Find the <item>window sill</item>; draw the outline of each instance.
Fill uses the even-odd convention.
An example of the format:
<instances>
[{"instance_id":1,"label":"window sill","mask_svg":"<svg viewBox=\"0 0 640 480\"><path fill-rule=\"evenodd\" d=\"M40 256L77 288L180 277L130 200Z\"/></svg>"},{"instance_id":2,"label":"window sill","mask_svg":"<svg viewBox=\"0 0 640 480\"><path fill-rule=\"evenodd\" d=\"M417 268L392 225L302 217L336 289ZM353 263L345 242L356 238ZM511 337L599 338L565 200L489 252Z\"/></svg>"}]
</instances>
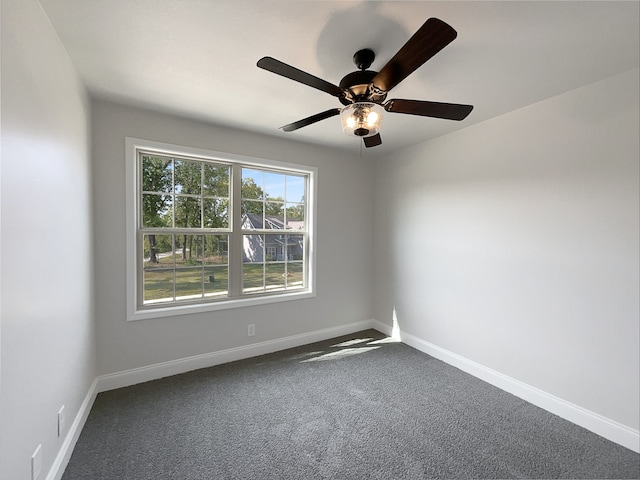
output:
<instances>
[{"instance_id":1,"label":"window sill","mask_svg":"<svg viewBox=\"0 0 640 480\"><path fill-rule=\"evenodd\" d=\"M254 306L259 305L292 301L316 297L316 292L304 291L265 296L246 297L215 302L205 304L168 306L163 308L144 309L129 311L127 313L127 321L133 321L191 314L195 314L214 311Z\"/></svg>"}]
</instances>

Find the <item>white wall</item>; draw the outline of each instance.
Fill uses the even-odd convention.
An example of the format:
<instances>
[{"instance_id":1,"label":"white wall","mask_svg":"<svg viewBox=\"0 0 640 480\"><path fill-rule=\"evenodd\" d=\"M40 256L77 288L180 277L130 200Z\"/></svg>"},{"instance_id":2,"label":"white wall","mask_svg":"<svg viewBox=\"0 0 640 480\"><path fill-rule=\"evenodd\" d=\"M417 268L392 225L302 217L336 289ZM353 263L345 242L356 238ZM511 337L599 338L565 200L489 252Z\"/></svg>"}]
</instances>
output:
<instances>
[{"instance_id":1,"label":"white wall","mask_svg":"<svg viewBox=\"0 0 640 480\"><path fill-rule=\"evenodd\" d=\"M370 187L373 177L370 159L357 158L358 146L354 145L354 155L337 154L327 149L212 125L105 101L94 101L92 105L92 128L93 134L96 273L96 311L99 372L109 374L159 363L338 326L370 319L371 315L372 195ZM251 307L130 322L126 322L125 247L125 136L318 167L317 262L317 297L309 299ZM246 334L248 323L256 323L256 336L249 338Z\"/></svg>"},{"instance_id":2,"label":"white wall","mask_svg":"<svg viewBox=\"0 0 640 480\"><path fill-rule=\"evenodd\" d=\"M403 151L377 163L375 256L379 260L374 291L376 319L390 323L394 307L400 328L411 335L636 430L639 426L639 166L639 82L636 70L595 83Z\"/></svg>"},{"instance_id":3,"label":"white wall","mask_svg":"<svg viewBox=\"0 0 640 480\"><path fill-rule=\"evenodd\" d=\"M93 290L89 142L89 103L74 68L37 0L2 0L2 106L2 175L2 204L1 275L2 294L1 329L0 478L8 480L31 480L31 454L42 443L42 480L46 476L63 444L64 437L57 438L57 411L65 404L67 433L96 375L92 295Z\"/></svg>"}]
</instances>

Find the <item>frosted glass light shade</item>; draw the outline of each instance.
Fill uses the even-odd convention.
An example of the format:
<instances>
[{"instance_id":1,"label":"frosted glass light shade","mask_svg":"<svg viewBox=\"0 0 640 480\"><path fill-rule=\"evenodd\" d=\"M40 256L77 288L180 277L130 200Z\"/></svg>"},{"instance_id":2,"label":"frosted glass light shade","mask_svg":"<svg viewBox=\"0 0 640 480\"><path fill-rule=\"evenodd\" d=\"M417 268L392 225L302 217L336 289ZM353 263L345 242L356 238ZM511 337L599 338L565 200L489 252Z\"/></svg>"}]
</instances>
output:
<instances>
[{"instance_id":1,"label":"frosted glass light shade","mask_svg":"<svg viewBox=\"0 0 640 480\"><path fill-rule=\"evenodd\" d=\"M344 107L340 113L343 130L348 136L369 137L375 135L379 132L382 115L384 109L378 104L366 102L359 102Z\"/></svg>"}]
</instances>

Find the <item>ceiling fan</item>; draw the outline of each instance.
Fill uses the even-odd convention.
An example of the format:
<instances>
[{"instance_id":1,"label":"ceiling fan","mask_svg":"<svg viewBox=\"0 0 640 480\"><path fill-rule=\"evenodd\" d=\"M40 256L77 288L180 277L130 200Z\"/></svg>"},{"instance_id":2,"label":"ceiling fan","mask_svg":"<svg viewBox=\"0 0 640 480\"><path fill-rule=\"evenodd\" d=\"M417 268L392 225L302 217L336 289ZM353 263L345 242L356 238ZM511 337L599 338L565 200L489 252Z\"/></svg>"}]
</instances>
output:
<instances>
[{"instance_id":1,"label":"ceiling fan","mask_svg":"<svg viewBox=\"0 0 640 480\"><path fill-rule=\"evenodd\" d=\"M344 107L331 109L311 116L281 127L287 133L337 115L341 116L343 129L347 134L362 137L366 147L373 147L381 144L380 123L384 111L462 121L473 109L473 105L454 104L416 100L396 99L385 100L388 92L456 38L457 32L445 22L436 18L429 18L387 63L379 72L368 70L375 58L375 53L369 49L363 49L356 52L353 58L354 62L359 70L348 74L341 80L338 86L270 57L263 57L257 63L258 67L325 92L339 99Z\"/></svg>"}]
</instances>

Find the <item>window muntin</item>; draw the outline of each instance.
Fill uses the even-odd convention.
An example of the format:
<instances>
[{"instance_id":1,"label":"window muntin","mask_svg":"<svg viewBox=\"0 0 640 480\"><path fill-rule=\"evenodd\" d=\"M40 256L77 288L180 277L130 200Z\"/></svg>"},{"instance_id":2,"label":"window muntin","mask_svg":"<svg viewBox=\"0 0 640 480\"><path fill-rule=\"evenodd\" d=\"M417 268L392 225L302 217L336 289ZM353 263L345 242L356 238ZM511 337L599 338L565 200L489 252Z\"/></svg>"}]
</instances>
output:
<instances>
[{"instance_id":1,"label":"window muntin","mask_svg":"<svg viewBox=\"0 0 640 480\"><path fill-rule=\"evenodd\" d=\"M150 149L137 148L137 247L138 269L136 312L170 307L226 304L244 299L276 298L293 293L311 293L309 248L310 238L308 202L312 170L291 170L285 167L248 164L230 159L168 154ZM250 240L258 246L255 252L248 251Z\"/></svg>"}]
</instances>

